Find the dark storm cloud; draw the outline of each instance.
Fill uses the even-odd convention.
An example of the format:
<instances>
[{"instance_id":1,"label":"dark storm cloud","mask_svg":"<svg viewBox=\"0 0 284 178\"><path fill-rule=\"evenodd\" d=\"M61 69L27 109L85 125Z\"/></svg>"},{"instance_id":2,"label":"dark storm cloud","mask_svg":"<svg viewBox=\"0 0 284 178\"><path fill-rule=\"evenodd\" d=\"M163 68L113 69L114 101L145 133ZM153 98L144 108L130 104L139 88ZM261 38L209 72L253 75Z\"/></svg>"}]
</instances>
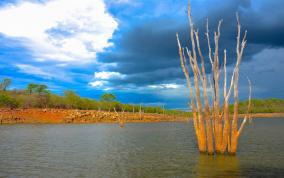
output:
<instances>
[{"instance_id":1,"label":"dark storm cloud","mask_svg":"<svg viewBox=\"0 0 284 178\"><path fill-rule=\"evenodd\" d=\"M153 71L147 72L138 73L132 74L125 78L116 82L123 83L134 83L137 85L142 85L140 86L147 85L153 85L163 83L174 83L172 82L179 83L183 83L183 81L176 80L182 76L181 68L166 68L164 69L158 69Z\"/></svg>"},{"instance_id":2,"label":"dark storm cloud","mask_svg":"<svg viewBox=\"0 0 284 178\"><path fill-rule=\"evenodd\" d=\"M231 41L235 40L235 33L232 33L232 30L236 28L236 23L235 12L239 12L242 28L248 30L248 44L263 44L268 46L275 47L284 46L284 25L283 21L284 15L284 11L279 7L284 7L284 1L277 0L273 1L260 0L258 1L240 0L232 3L232 1L228 1L232 4L227 5L223 8L217 9L209 13L209 18L214 22L218 21L219 18L224 20L222 31L225 32L221 35L226 37L224 39ZM197 23L200 24L200 22Z\"/></svg>"},{"instance_id":3,"label":"dark storm cloud","mask_svg":"<svg viewBox=\"0 0 284 178\"><path fill-rule=\"evenodd\" d=\"M130 30L122 33L120 38L114 42L119 47L111 52L101 54L99 59L103 62L108 63L116 62L118 65L114 70L127 75L127 77L116 82L132 83L138 85L143 85L183 79L182 73L179 68L178 52L175 34L178 31L184 45L189 44L188 27L186 20L186 15L184 12L184 17L179 18L159 17L140 21L134 25ZM243 0L235 1L231 0L224 3L220 1L209 2L212 6L215 5L215 8L209 8L207 14L202 16L195 16L196 26L199 28L202 47L206 56L207 44L204 35L205 18L209 17L211 36L216 28L218 20L222 18L223 20L220 51L221 55L224 48L229 49L228 54L229 66L235 60L236 30L236 21L235 12L239 12L243 29L248 29L248 45L245 51L244 62L249 61L253 55L268 47L279 47L284 46L284 24L282 21L284 14L280 7L284 7L284 1L260 1L254 2L247 0ZM193 8L193 16L198 14L198 9Z\"/></svg>"},{"instance_id":4,"label":"dark storm cloud","mask_svg":"<svg viewBox=\"0 0 284 178\"><path fill-rule=\"evenodd\" d=\"M156 19L139 24L130 31L123 35L123 36L119 42L119 48L117 52L111 52L102 54L101 58L102 62L117 62L119 65L118 70L126 74L130 74L139 72L150 71L155 70L161 68L165 68L178 65L177 56L177 49L175 33L182 30L185 31L177 22L163 19Z\"/></svg>"}]
</instances>

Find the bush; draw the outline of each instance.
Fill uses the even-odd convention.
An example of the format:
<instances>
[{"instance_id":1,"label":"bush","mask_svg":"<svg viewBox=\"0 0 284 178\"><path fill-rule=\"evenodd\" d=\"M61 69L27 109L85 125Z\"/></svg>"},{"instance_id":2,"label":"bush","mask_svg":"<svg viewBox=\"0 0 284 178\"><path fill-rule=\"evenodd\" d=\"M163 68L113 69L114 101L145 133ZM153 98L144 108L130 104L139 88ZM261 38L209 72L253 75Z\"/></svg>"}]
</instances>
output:
<instances>
[{"instance_id":1,"label":"bush","mask_svg":"<svg viewBox=\"0 0 284 178\"><path fill-rule=\"evenodd\" d=\"M15 108L19 107L19 102L15 99L9 96L7 93L1 92L0 95L0 107L4 107Z\"/></svg>"}]
</instances>

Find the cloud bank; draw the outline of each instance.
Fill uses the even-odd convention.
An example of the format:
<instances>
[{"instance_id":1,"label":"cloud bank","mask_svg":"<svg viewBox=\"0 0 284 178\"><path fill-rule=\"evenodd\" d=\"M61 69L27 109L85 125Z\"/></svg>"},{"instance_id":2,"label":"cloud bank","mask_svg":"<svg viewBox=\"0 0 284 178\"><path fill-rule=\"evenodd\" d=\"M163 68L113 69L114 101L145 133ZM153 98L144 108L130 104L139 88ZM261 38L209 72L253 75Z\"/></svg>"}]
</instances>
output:
<instances>
[{"instance_id":1,"label":"cloud bank","mask_svg":"<svg viewBox=\"0 0 284 178\"><path fill-rule=\"evenodd\" d=\"M110 15L107 11L103 0L51 0L41 3L37 2L21 1L19 3L6 5L0 9L0 20L1 24L0 29L0 33L1 33L8 37L16 38L22 42L32 53L35 59L39 61L45 61L49 60L67 63L86 63L96 59L96 54L99 52L103 52L105 48L113 45L110 41L114 32L118 28L118 23L115 18Z\"/></svg>"}]
</instances>

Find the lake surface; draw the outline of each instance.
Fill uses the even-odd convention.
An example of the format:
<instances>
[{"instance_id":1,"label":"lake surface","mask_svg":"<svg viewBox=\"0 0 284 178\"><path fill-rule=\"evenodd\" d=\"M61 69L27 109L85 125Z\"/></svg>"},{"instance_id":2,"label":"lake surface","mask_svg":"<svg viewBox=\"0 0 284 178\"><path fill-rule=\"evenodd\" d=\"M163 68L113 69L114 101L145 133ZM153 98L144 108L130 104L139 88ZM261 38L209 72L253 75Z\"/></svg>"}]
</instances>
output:
<instances>
[{"instance_id":1,"label":"lake surface","mask_svg":"<svg viewBox=\"0 0 284 178\"><path fill-rule=\"evenodd\" d=\"M212 178L216 177L220 178L245 177L284 177L284 119L258 119L247 125L240 139L239 148L237 156L215 156L199 155L197 148L193 130L192 122L146 123L132 123L126 124L125 128L121 128L116 124L61 125L0 125L0 177L105 177L107 178L116 177L208 177Z\"/></svg>"}]
</instances>

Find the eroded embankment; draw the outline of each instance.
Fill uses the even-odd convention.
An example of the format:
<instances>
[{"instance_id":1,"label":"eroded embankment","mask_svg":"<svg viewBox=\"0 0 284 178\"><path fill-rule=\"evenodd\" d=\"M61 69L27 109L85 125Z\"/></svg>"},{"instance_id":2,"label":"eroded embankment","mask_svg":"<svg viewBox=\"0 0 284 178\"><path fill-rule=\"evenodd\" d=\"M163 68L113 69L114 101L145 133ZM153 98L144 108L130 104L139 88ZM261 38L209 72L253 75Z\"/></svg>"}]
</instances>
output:
<instances>
[{"instance_id":1,"label":"eroded embankment","mask_svg":"<svg viewBox=\"0 0 284 178\"><path fill-rule=\"evenodd\" d=\"M67 123L100 123L131 122L153 122L174 121L186 121L188 118L178 116L158 114L141 113L117 112L94 111L92 110L77 110L55 109L0 109L0 123L3 124L26 123L48 123L52 124Z\"/></svg>"},{"instance_id":2,"label":"eroded embankment","mask_svg":"<svg viewBox=\"0 0 284 178\"><path fill-rule=\"evenodd\" d=\"M92 110L78 110L56 109L0 109L0 124L8 124L25 123L29 124L34 123L44 124L45 123L49 124L72 123L106 123L129 122L156 122L179 121L186 121L190 118L179 116L171 115L155 114L145 113L117 112L96 111ZM284 113L255 113L257 114L252 114L252 118L261 118L284 117ZM240 118L244 118L244 115L240 113Z\"/></svg>"}]
</instances>

